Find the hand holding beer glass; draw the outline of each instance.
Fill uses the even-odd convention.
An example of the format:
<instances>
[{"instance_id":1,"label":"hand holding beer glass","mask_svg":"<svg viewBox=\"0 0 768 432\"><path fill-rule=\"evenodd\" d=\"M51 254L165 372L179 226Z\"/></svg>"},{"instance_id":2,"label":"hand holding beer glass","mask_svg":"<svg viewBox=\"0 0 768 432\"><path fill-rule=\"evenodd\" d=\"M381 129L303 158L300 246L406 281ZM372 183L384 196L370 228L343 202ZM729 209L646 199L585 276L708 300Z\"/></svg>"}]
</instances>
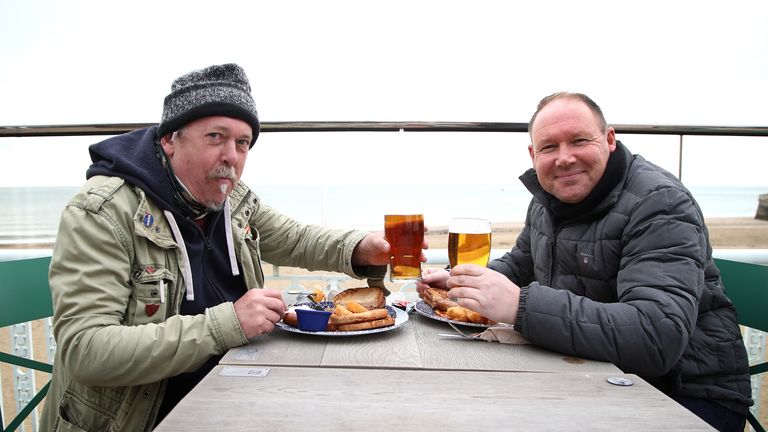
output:
<instances>
[{"instance_id":1,"label":"hand holding beer glass","mask_svg":"<svg viewBox=\"0 0 768 432\"><path fill-rule=\"evenodd\" d=\"M486 267L489 260L491 249L491 226L489 221L483 219L469 218L455 218L450 221L449 230L448 250L450 267L454 267L460 264L474 264Z\"/></svg>"},{"instance_id":2,"label":"hand holding beer glass","mask_svg":"<svg viewBox=\"0 0 768 432\"><path fill-rule=\"evenodd\" d=\"M421 281L421 253L424 240L424 222L422 214L414 214L406 215L401 214L397 215L385 215L385 237L390 246L390 281L397 282Z\"/></svg>"}]
</instances>

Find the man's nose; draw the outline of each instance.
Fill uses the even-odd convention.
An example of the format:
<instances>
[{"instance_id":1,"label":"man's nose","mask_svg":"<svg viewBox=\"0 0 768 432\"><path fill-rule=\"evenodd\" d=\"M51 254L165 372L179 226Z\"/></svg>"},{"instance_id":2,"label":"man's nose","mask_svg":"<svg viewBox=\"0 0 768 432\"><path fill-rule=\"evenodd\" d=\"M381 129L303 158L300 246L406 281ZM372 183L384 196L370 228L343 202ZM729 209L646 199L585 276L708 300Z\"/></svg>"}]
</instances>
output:
<instances>
[{"instance_id":1,"label":"man's nose","mask_svg":"<svg viewBox=\"0 0 768 432\"><path fill-rule=\"evenodd\" d=\"M574 154L571 148L567 145L562 145L558 147L558 152L556 162L557 166L566 166L572 164L574 161Z\"/></svg>"},{"instance_id":2,"label":"man's nose","mask_svg":"<svg viewBox=\"0 0 768 432\"><path fill-rule=\"evenodd\" d=\"M237 145L235 141L231 140L226 143L223 147L221 156L221 160L231 166L235 166L238 162L239 156L237 152Z\"/></svg>"}]
</instances>

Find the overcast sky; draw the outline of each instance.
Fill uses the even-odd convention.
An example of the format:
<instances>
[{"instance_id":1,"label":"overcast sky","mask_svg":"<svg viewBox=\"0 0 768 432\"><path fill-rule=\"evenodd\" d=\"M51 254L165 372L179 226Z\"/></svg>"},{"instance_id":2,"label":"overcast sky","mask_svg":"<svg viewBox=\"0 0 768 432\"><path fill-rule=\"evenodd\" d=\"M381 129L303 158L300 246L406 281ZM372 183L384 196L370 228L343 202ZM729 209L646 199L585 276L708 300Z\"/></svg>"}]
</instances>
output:
<instances>
[{"instance_id":1,"label":"overcast sky","mask_svg":"<svg viewBox=\"0 0 768 432\"><path fill-rule=\"evenodd\" d=\"M237 62L247 71L262 121L315 120L448 121L527 122L539 98L558 90L582 91L593 97L602 107L610 123L768 126L768 1L521 1L287 1L104 1L0 0L0 125L157 122L172 80L183 73L215 63ZM451 163L450 152L481 152L501 157L482 157L487 183L517 174L529 164L525 138L449 136L431 137L391 134L335 134L311 139L299 134L267 134L258 141L258 160L298 156L293 178L279 178L279 164L259 167L257 182L315 182L319 172L330 182L343 181L349 176L335 174L349 164L376 161L402 177L415 168L383 152L385 145L406 150L419 147L421 161L438 166ZM88 161L83 139L34 140L34 150L14 139L0 140L0 185L80 183ZM742 182L768 185L763 166L768 155L767 139L706 143L714 157L700 163L730 163ZM638 152L668 151L677 138L632 137L629 147ZM43 175L30 181L28 162L34 160ZM677 168L676 158L658 160L664 167ZM711 173L690 173L692 178L711 179Z\"/></svg>"}]
</instances>

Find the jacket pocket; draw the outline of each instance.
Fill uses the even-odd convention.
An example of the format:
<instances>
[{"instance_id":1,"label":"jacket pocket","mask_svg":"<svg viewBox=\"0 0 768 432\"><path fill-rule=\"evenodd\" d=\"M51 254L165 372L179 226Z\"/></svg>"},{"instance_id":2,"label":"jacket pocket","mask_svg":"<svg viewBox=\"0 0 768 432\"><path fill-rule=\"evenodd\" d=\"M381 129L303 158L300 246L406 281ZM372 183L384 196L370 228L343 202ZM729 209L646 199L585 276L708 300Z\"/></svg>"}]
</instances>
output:
<instances>
[{"instance_id":1,"label":"jacket pocket","mask_svg":"<svg viewBox=\"0 0 768 432\"><path fill-rule=\"evenodd\" d=\"M175 280L171 272L166 269L156 269L151 273L144 271L137 271L132 274L132 298L129 303L127 317L127 325L139 325L151 323L159 323L165 321L169 311L174 309L168 307L176 296L175 289Z\"/></svg>"},{"instance_id":2,"label":"jacket pocket","mask_svg":"<svg viewBox=\"0 0 768 432\"><path fill-rule=\"evenodd\" d=\"M56 432L87 432L86 430L79 427L70 423L64 419L63 419L60 414L56 421L53 431Z\"/></svg>"},{"instance_id":3,"label":"jacket pocket","mask_svg":"<svg viewBox=\"0 0 768 432\"><path fill-rule=\"evenodd\" d=\"M59 408L58 417L53 431L107 431L111 430L114 422L112 416L102 411L94 404L77 397L68 390L62 398Z\"/></svg>"}]
</instances>

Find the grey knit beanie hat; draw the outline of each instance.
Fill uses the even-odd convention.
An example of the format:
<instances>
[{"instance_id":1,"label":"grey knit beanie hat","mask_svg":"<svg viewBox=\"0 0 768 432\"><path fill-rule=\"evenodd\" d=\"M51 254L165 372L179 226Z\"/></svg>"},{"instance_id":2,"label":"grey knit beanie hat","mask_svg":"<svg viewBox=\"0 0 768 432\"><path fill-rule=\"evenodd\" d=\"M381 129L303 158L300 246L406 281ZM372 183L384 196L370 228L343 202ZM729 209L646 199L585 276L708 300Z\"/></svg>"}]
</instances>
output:
<instances>
[{"instance_id":1,"label":"grey knit beanie hat","mask_svg":"<svg viewBox=\"0 0 768 432\"><path fill-rule=\"evenodd\" d=\"M245 121L252 127L253 137L251 144L252 147L260 131L258 116L248 79L243 69L236 64L215 65L199 70L193 71L178 78L173 82L170 94L165 98L162 119L159 125L158 135L162 136L175 131L192 121L203 117L214 116L223 116L235 118Z\"/></svg>"}]
</instances>

